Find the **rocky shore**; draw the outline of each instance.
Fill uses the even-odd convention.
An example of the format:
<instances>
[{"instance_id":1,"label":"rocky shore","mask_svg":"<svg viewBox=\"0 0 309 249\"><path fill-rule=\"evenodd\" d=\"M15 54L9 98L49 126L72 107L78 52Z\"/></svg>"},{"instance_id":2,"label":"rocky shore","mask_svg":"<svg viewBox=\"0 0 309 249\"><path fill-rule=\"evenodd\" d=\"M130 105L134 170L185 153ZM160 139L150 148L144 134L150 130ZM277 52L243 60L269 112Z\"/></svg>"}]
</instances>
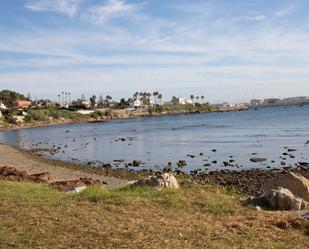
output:
<instances>
[{"instance_id":1,"label":"rocky shore","mask_svg":"<svg viewBox=\"0 0 309 249\"><path fill-rule=\"evenodd\" d=\"M36 151L31 150L31 152L19 150L6 145L0 145L0 155L2 159L0 166L12 166L19 170L34 174L40 174L48 172L53 176L54 181L77 180L81 178L90 178L94 180L100 180L110 187L117 187L131 180L142 179L146 177L160 173L160 171L148 170L146 169L138 170L138 166L133 168L114 168L109 164L104 164L100 166L79 164L64 162L58 160L48 159L34 154ZM309 178L309 163L303 163L295 167L284 167L280 169L262 169L240 170L231 170L225 169L216 171L204 172L193 172L186 174L181 169L186 165L182 165L174 170L166 168L161 172L171 172L181 178L187 183L210 183L216 186L225 188L231 190L233 189L247 196L259 196L264 194L270 189L276 187L276 180L290 172L295 172L305 177ZM133 163L137 164L137 160ZM179 162L184 164L186 162Z\"/></svg>"},{"instance_id":2,"label":"rocky shore","mask_svg":"<svg viewBox=\"0 0 309 249\"><path fill-rule=\"evenodd\" d=\"M50 120L47 122L23 123L17 124L9 124L5 126L0 124L0 132L3 131L34 128L50 126L69 125L87 123L106 122L112 120L123 120L135 118L148 117L174 116L179 115L185 115L202 114L212 112L222 112L243 111L247 109L215 109L208 111L201 111L197 110L195 111L185 110L173 111L155 112L151 112L146 111L140 112L131 111L130 113L125 113L121 112L121 114L114 116L109 116L101 118L88 118L73 120L68 119L68 120L64 119L60 120Z\"/></svg>"}]
</instances>

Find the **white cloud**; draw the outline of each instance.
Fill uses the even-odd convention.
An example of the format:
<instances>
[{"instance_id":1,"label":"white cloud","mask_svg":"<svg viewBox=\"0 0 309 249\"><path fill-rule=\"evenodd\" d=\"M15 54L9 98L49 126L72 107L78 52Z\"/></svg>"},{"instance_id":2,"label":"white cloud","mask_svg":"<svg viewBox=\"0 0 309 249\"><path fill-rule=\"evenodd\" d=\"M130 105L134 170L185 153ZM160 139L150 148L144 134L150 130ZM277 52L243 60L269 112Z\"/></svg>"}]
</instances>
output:
<instances>
[{"instance_id":1,"label":"white cloud","mask_svg":"<svg viewBox=\"0 0 309 249\"><path fill-rule=\"evenodd\" d=\"M49 11L62 13L67 15L71 17L72 18L76 15L79 6L82 0L35 0L28 2L25 6L27 9L38 12L44 12Z\"/></svg>"},{"instance_id":2,"label":"white cloud","mask_svg":"<svg viewBox=\"0 0 309 249\"><path fill-rule=\"evenodd\" d=\"M296 7L295 6L291 6L286 8L285 8L275 12L274 15L277 18L283 18L288 16L292 14L296 11Z\"/></svg>"},{"instance_id":3,"label":"white cloud","mask_svg":"<svg viewBox=\"0 0 309 249\"><path fill-rule=\"evenodd\" d=\"M92 6L81 16L86 20L88 20L97 23L103 23L107 21L107 19L124 16L129 16L134 14L138 6L137 4L128 4L123 0L108 0L105 4L101 5Z\"/></svg>"}]
</instances>

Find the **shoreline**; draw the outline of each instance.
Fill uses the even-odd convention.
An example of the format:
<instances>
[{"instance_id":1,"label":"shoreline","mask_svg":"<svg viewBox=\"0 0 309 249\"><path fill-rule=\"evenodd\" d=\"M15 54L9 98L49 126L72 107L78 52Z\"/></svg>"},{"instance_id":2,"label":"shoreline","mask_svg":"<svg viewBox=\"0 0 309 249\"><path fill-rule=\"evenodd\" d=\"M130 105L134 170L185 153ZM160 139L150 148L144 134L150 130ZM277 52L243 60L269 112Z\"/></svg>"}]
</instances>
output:
<instances>
[{"instance_id":1,"label":"shoreline","mask_svg":"<svg viewBox=\"0 0 309 249\"><path fill-rule=\"evenodd\" d=\"M0 127L0 132L10 131L14 131L22 129L29 129L45 127L56 126L62 126L79 124L98 123L102 123L115 120L123 120L123 121L132 119L145 118L153 118L169 116L195 115L202 114L214 113L235 112L244 111L249 110L249 108L247 109L243 109L223 110L201 111L176 111L165 113L156 113L136 115L123 117L115 117L96 119L92 118L88 118L81 120L70 120L51 122L41 122L25 124L17 125L13 125L11 124L7 127Z\"/></svg>"},{"instance_id":2,"label":"shoreline","mask_svg":"<svg viewBox=\"0 0 309 249\"><path fill-rule=\"evenodd\" d=\"M203 185L209 183L217 187L236 191L246 196L260 196L268 190L276 185L276 180L282 176L291 172L297 173L309 178L309 163L308 165L296 167L284 167L280 169L262 169L224 170L211 171L207 173L198 173L194 174L190 173L185 173L178 169L169 172L174 174L182 179L189 185L197 183ZM95 179L117 179L123 183L132 180L143 179L155 174L158 173L150 169L136 170L124 168L118 168L94 166L63 161L56 159L50 159L27 150L23 150L12 146L0 144L0 154L7 155L7 151L3 151L3 148L11 148L17 152L16 157L19 154L28 159L32 164L31 168L37 173L43 173L34 168L37 166L43 164L47 164L55 174L64 170L74 171L79 174L86 174ZM121 186L118 184L109 184L110 187ZM159 173L166 172L168 171L161 170ZM14 167L14 163L13 165L4 165Z\"/></svg>"}]
</instances>

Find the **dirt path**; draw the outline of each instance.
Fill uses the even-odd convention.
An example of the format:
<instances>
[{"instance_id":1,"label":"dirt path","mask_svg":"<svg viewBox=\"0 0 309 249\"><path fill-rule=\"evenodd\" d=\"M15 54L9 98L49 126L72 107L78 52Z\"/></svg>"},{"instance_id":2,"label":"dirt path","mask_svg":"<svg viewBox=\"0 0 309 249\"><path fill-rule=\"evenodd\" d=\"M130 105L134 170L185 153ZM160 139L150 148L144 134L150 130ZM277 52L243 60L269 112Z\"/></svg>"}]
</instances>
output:
<instances>
[{"instance_id":1,"label":"dirt path","mask_svg":"<svg viewBox=\"0 0 309 249\"><path fill-rule=\"evenodd\" d=\"M48 172L53 176L51 182L61 181L76 180L83 178L91 178L94 180L98 180L103 181L107 183L106 187L119 187L124 185L128 182L123 179L119 179L115 177L110 177L88 173L81 171L73 169L63 167L59 167L51 165L47 159L44 163L43 160L36 160L28 156L24 153L10 146L6 145L0 144L0 167L8 166L13 167L21 171L25 171L29 174L37 174L41 173Z\"/></svg>"}]
</instances>

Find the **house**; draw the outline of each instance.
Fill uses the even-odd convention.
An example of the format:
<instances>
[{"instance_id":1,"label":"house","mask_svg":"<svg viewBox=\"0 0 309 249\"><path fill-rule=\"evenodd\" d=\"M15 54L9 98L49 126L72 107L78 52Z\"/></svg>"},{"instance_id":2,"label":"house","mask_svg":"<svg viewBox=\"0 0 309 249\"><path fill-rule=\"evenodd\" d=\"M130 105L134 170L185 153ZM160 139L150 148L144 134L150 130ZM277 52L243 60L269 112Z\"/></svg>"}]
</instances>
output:
<instances>
[{"instance_id":1,"label":"house","mask_svg":"<svg viewBox=\"0 0 309 249\"><path fill-rule=\"evenodd\" d=\"M17 100L13 102L13 107L20 108L29 108L31 105L31 101L23 100Z\"/></svg>"},{"instance_id":2,"label":"house","mask_svg":"<svg viewBox=\"0 0 309 249\"><path fill-rule=\"evenodd\" d=\"M131 100L129 104L130 108L138 108L143 106L143 104L141 100L139 99L134 99L136 100Z\"/></svg>"},{"instance_id":3,"label":"house","mask_svg":"<svg viewBox=\"0 0 309 249\"><path fill-rule=\"evenodd\" d=\"M84 109L88 109L90 107L90 103L87 100L83 99L79 99L72 101L72 102L69 107L72 108Z\"/></svg>"},{"instance_id":4,"label":"house","mask_svg":"<svg viewBox=\"0 0 309 249\"><path fill-rule=\"evenodd\" d=\"M192 104L192 100L190 100L186 98L181 97L179 98L178 99L178 103L181 105Z\"/></svg>"}]
</instances>

